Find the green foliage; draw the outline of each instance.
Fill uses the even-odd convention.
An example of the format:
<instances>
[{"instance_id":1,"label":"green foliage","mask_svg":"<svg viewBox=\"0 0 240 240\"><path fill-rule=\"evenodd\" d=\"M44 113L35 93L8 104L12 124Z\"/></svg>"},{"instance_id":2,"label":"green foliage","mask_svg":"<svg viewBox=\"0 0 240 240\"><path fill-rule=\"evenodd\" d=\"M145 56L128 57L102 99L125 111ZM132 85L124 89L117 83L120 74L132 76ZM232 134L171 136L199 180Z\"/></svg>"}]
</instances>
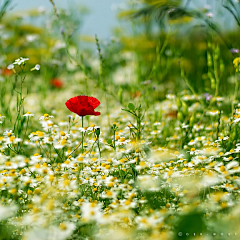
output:
<instances>
[{"instance_id":1,"label":"green foliage","mask_svg":"<svg viewBox=\"0 0 240 240\"><path fill-rule=\"evenodd\" d=\"M127 112L131 114L136 120L136 125L131 123L131 127L133 127L136 131L136 140L140 140L141 138L141 132L143 128L143 126L141 124L144 117L144 114L142 112L142 107L140 103L138 107L135 107L133 103L129 103L128 105L128 109L122 109L122 110Z\"/></svg>"},{"instance_id":2,"label":"green foliage","mask_svg":"<svg viewBox=\"0 0 240 240\"><path fill-rule=\"evenodd\" d=\"M206 233L206 225L203 219L204 219L204 212L194 211L181 216L179 216L179 220L177 222L175 227L175 231L177 234L175 235L175 239L189 239L190 236L194 236L205 235Z\"/></svg>"},{"instance_id":3,"label":"green foliage","mask_svg":"<svg viewBox=\"0 0 240 240\"><path fill-rule=\"evenodd\" d=\"M18 230L13 226L7 223L9 222L6 221L1 221L0 226L0 240L18 240L22 238L18 235L19 234Z\"/></svg>"},{"instance_id":4,"label":"green foliage","mask_svg":"<svg viewBox=\"0 0 240 240\"><path fill-rule=\"evenodd\" d=\"M133 103L129 103L128 106L128 110L129 108L130 112L134 112L135 111L135 107Z\"/></svg>"},{"instance_id":5,"label":"green foliage","mask_svg":"<svg viewBox=\"0 0 240 240\"><path fill-rule=\"evenodd\" d=\"M8 8L12 1L13 0L4 0L2 6L1 4L0 13L0 23L2 19Z\"/></svg>"}]
</instances>

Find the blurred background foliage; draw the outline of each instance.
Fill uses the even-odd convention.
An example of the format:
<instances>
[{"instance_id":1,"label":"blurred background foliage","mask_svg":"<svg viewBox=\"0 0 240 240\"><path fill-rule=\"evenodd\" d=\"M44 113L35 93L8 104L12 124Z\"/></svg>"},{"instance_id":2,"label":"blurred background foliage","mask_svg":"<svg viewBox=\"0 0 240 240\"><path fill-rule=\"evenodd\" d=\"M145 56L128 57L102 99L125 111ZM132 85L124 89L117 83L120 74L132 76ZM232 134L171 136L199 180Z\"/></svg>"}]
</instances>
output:
<instances>
[{"instance_id":1,"label":"blurred background foliage","mask_svg":"<svg viewBox=\"0 0 240 240\"><path fill-rule=\"evenodd\" d=\"M138 1L126 1L128 9L118 11L119 22L127 23L128 28L123 28L116 27L113 31L113 37L108 40L99 39L98 36L87 36L81 35L81 29L84 18L89 12L86 8L75 7L69 10L59 9L57 5L49 12L42 9L36 9L12 14L8 13L12 0L2 0L1 5L1 12L0 16L1 26L0 64L2 81L11 74L5 68L21 55L30 59L28 67L30 69L36 64L41 64L41 77L37 77L37 72L30 73L35 79L34 81L27 79L29 91L40 92L44 98L53 90L60 91L71 85L80 83L84 87L73 90L75 94L91 93L91 89L99 89L118 100L121 104L133 98L138 100L144 98L148 105L155 101L164 99L167 93L179 93L184 89L189 88L191 94L200 94L207 93L215 95L216 89L216 83L219 79L219 88L216 95L231 95L234 90L233 82L234 70L232 62L234 58L238 56L239 34L238 28L239 20L239 3L229 0L215 2L214 9L209 6L194 5L197 1L148 0ZM222 15L229 13L229 23L235 21L235 26L228 29L222 27Z\"/></svg>"}]
</instances>

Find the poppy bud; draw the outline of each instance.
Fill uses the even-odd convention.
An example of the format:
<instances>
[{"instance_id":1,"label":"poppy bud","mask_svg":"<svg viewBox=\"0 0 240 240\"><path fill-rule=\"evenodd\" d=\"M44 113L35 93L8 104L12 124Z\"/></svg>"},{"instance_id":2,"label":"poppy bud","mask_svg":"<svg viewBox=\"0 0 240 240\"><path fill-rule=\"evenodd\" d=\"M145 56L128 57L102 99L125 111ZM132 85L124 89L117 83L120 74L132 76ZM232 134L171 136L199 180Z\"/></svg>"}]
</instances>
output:
<instances>
[{"instance_id":1,"label":"poppy bud","mask_svg":"<svg viewBox=\"0 0 240 240\"><path fill-rule=\"evenodd\" d=\"M182 103L182 112L184 116L187 116L188 114L188 106L183 100Z\"/></svg>"},{"instance_id":2,"label":"poppy bud","mask_svg":"<svg viewBox=\"0 0 240 240\"><path fill-rule=\"evenodd\" d=\"M178 112L177 115L177 119L181 122L185 121L184 120L184 118L182 112Z\"/></svg>"},{"instance_id":3,"label":"poppy bud","mask_svg":"<svg viewBox=\"0 0 240 240\"><path fill-rule=\"evenodd\" d=\"M68 121L70 122L72 118L72 116L71 115L67 115Z\"/></svg>"},{"instance_id":4,"label":"poppy bud","mask_svg":"<svg viewBox=\"0 0 240 240\"><path fill-rule=\"evenodd\" d=\"M158 119L158 112L155 108L154 113L154 121L157 121Z\"/></svg>"},{"instance_id":5,"label":"poppy bud","mask_svg":"<svg viewBox=\"0 0 240 240\"><path fill-rule=\"evenodd\" d=\"M215 52L214 57L216 61L219 57L220 52L219 45L217 45L215 49Z\"/></svg>"},{"instance_id":6,"label":"poppy bud","mask_svg":"<svg viewBox=\"0 0 240 240\"><path fill-rule=\"evenodd\" d=\"M220 71L221 73L224 72L225 67L223 62L221 58L220 63Z\"/></svg>"},{"instance_id":7,"label":"poppy bud","mask_svg":"<svg viewBox=\"0 0 240 240\"><path fill-rule=\"evenodd\" d=\"M123 94L123 90L121 87L118 92L118 98L120 103L122 103Z\"/></svg>"},{"instance_id":8,"label":"poppy bud","mask_svg":"<svg viewBox=\"0 0 240 240\"><path fill-rule=\"evenodd\" d=\"M178 97L176 101L176 106L177 104L178 109L180 109L182 105L180 98Z\"/></svg>"},{"instance_id":9,"label":"poppy bud","mask_svg":"<svg viewBox=\"0 0 240 240\"><path fill-rule=\"evenodd\" d=\"M195 115L193 114L190 118L189 124L191 128L192 127L195 121Z\"/></svg>"},{"instance_id":10,"label":"poppy bud","mask_svg":"<svg viewBox=\"0 0 240 240\"><path fill-rule=\"evenodd\" d=\"M159 120L162 120L162 114L163 116L162 109L163 108L160 108L159 115Z\"/></svg>"},{"instance_id":11,"label":"poppy bud","mask_svg":"<svg viewBox=\"0 0 240 240\"><path fill-rule=\"evenodd\" d=\"M212 66L212 60L211 56L209 52L207 52L207 64L210 69Z\"/></svg>"},{"instance_id":12,"label":"poppy bud","mask_svg":"<svg viewBox=\"0 0 240 240\"><path fill-rule=\"evenodd\" d=\"M213 78L213 76L211 72L209 70L207 74L209 79Z\"/></svg>"},{"instance_id":13,"label":"poppy bud","mask_svg":"<svg viewBox=\"0 0 240 240\"><path fill-rule=\"evenodd\" d=\"M100 128L98 127L96 128L95 129L95 133L98 138L99 138L100 134Z\"/></svg>"},{"instance_id":14,"label":"poppy bud","mask_svg":"<svg viewBox=\"0 0 240 240\"><path fill-rule=\"evenodd\" d=\"M211 88L213 89L217 88L216 87L215 79L213 78L211 78Z\"/></svg>"}]
</instances>

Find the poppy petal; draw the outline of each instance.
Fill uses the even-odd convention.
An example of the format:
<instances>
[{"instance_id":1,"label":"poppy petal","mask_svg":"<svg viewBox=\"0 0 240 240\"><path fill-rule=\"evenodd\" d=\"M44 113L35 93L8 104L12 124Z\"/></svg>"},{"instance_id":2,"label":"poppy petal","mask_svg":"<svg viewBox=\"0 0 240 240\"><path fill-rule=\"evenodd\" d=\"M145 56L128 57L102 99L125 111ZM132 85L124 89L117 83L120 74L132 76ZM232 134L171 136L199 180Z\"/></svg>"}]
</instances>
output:
<instances>
[{"instance_id":1,"label":"poppy petal","mask_svg":"<svg viewBox=\"0 0 240 240\"><path fill-rule=\"evenodd\" d=\"M97 99L93 97L83 96L75 96L77 97L70 98L65 104L69 110L79 115L80 116L93 115L97 116L100 115L100 112L95 112L94 109L98 106L100 105L100 101Z\"/></svg>"},{"instance_id":2,"label":"poppy petal","mask_svg":"<svg viewBox=\"0 0 240 240\"><path fill-rule=\"evenodd\" d=\"M93 97L88 97L88 102L92 105L94 109L100 105L100 101L97 99Z\"/></svg>"}]
</instances>

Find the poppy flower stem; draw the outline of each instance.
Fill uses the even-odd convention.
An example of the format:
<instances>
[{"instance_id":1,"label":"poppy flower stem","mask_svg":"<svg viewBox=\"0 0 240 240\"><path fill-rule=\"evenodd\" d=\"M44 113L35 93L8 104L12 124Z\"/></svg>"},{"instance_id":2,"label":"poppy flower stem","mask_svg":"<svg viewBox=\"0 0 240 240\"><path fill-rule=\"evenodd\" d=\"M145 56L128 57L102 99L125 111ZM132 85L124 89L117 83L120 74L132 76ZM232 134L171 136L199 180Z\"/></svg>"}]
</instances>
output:
<instances>
[{"instance_id":1,"label":"poppy flower stem","mask_svg":"<svg viewBox=\"0 0 240 240\"><path fill-rule=\"evenodd\" d=\"M83 147L83 136L84 138L83 134L83 130L82 132L82 154L84 152ZM84 128L83 125L83 116L81 116L82 120L82 128Z\"/></svg>"}]
</instances>

